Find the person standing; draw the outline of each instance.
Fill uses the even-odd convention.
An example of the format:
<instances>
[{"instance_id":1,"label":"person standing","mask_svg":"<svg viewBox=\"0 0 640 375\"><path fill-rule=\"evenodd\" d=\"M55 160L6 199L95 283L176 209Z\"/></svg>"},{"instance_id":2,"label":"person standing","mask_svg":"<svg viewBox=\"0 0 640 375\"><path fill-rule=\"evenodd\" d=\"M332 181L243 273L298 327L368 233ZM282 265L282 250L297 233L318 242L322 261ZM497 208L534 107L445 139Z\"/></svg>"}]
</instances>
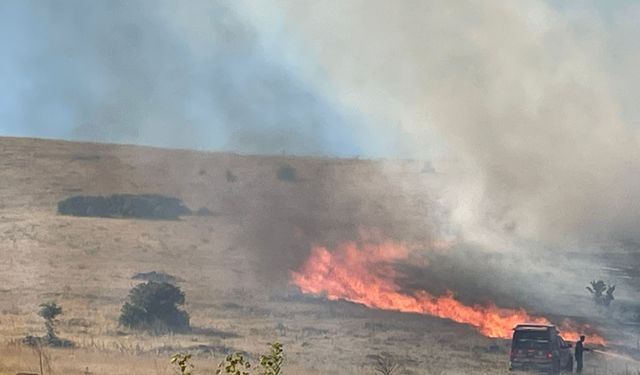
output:
<instances>
[{"instance_id":1,"label":"person standing","mask_svg":"<svg viewBox=\"0 0 640 375\"><path fill-rule=\"evenodd\" d=\"M577 343L576 341L574 357L576 362L576 373L581 373L583 368L583 352L586 351L590 351L590 349L584 347L585 336L581 334L580 339Z\"/></svg>"}]
</instances>

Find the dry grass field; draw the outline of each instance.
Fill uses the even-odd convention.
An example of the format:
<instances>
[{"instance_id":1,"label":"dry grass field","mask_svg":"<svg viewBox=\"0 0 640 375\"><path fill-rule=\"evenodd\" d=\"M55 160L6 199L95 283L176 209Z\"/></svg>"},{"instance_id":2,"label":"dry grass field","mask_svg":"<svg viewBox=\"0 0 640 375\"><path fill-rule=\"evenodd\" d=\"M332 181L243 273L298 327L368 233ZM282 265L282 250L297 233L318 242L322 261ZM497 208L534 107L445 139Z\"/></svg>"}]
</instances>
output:
<instances>
[{"instance_id":1,"label":"dry grass field","mask_svg":"<svg viewBox=\"0 0 640 375\"><path fill-rule=\"evenodd\" d=\"M272 339L284 342L287 359L286 374L373 374L370 355L391 352L403 363L405 374L506 374L508 341L486 339L470 328L449 321L417 315L372 310L353 304L303 296L287 282L289 268L301 260L290 253L308 241L330 241L362 228L384 228L407 241L430 241L419 225L411 225L425 220L429 197L425 186L438 183L436 174L423 172L423 163L407 161L383 162L293 157L260 157L28 139L2 138L0 148L0 375L39 370L37 354L19 342L26 334L42 334L45 326L37 315L38 303L54 300L64 308L58 328L60 336L77 342L75 349L45 349L52 374L174 374L167 359L176 351L194 352L197 374L212 373L226 352L243 350L254 360ZM139 283L131 278L135 273L160 270L180 278L194 331L188 334L155 336L128 331L117 326L119 311L131 287ZM66 217L56 214L56 202L74 194L98 195L125 193L158 193L178 197L193 209L207 206L214 214L210 216L190 216L174 221ZM299 175L295 182L278 180L276 170L285 163L294 167ZM271 237L290 231L294 240L280 241ZM608 371L623 369L624 364L611 363ZM257 219L271 224L265 229L258 227ZM228 171L238 178L232 182L227 180ZM389 213L403 212L401 217Z\"/></svg>"}]
</instances>

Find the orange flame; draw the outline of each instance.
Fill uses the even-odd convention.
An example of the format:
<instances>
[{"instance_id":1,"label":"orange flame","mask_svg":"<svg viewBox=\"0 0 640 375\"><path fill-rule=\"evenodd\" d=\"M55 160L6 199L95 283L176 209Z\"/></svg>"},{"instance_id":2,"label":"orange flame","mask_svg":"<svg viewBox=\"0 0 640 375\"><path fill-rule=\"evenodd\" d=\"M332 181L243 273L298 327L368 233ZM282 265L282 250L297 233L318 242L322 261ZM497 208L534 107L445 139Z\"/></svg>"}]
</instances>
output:
<instances>
[{"instance_id":1,"label":"orange flame","mask_svg":"<svg viewBox=\"0 0 640 375\"><path fill-rule=\"evenodd\" d=\"M483 305L466 305L456 300L451 291L443 296L436 297L423 290L413 294L402 293L395 281L396 274L392 264L393 260L406 259L409 255L409 250L404 246L389 242L378 244L363 244L359 246L354 241L340 244L333 252L322 246L314 246L310 256L299 272L292 272L292 282L300 288L303 293L316 294L324 294L330 300L342 299L362 304L371 308L425 314L447 319L473 326L483 335L494 338L510 338L514 327L520 323L550 324L546 318L531 316L523 309L512 309L500 308L493 304ZM585 326L578 329L571 328L572 324L568 322L560 327L565 339L573 340L579 337L578 332L589 328ZM597 336L590 336L590 343L604 344L604 340Z\"/></svg>"}]
</instances>

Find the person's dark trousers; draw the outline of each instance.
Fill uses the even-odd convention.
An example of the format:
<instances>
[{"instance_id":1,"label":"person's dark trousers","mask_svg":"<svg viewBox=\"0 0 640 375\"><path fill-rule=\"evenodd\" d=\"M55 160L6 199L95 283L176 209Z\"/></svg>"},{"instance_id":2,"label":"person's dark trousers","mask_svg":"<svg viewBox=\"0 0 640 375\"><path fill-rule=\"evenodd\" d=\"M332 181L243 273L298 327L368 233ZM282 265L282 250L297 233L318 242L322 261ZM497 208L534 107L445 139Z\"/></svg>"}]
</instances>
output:
<instances>
[{"instance_id":1,"label":"person's dark trousers","mask_svg":"<svg viewBox=\"0 0 640 375\"><path fill-rule=\"evenodd\" d=\"M583 366L583 362L582 358L578 357L576 357L576 373L582 373Z\"/></svg>"}]
</instances>

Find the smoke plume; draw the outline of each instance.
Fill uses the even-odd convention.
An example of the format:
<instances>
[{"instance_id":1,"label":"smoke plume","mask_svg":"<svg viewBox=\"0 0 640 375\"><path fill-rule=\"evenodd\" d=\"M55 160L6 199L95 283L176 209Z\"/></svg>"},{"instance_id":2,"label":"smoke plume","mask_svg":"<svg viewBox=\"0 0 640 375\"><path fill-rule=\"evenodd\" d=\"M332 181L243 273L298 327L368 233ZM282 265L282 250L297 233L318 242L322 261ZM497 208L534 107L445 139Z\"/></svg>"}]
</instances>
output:
<instances>
[{"instance_id":1,"label":"smoke plume","mask_svg":"<svg viewBox=\"0 0 640 375\"><path fill-rule=\"evenodd\" d=\"M312 63L300 67L322 90L335 93L341 105L365 113L368 132L375 133L394 129L413 158L432 160L443 181L432 194L448 211L447 219L435 223L454 235L457 244L447 254L426 252L430 267L404 265L404 286L411 290L427 290L438 295L453 288L464 301L501 300L505 306L535 306L536 310L592 315L586 296L579 297L589 279L602 276L599 254L612 244L640 241L636 225L640 220L640 156L638 150L637 109L632 103L638 88L634 63L638 61L636 27L632 21L639 8L623 6L600 9L593 3L565 6L534 0L518 2L428 1L390 2L377 0L340 2L276 2L283 20L293 31L286 35ZM275 4L263 3L264 8L252 12L257 24L268 29L277 21L263 15ZM401 192L403 183L392 183Z\"/></svg>"},{"instance_id":2,"label":"smoke plume","mask_svg":"<svg viewBox=\"0 0 640 375\"><path fill-rule=\"evenodd\" d=\"M434 1L402 2L366 1L303 3L292 1L281 7L287 21L296 26L294 36L316 64L314 74L328 78L327 87L337 92L346 104L366 111L373 126L384 127L400 125L415 156L433 155L443 160L454 161L445 172L451 176L454 192L450 197L453 216L467 236L480 238L485 230L514 233L532 239L555 242L571 237L582 239L639 239L635 226L639 218L639 166L637 130L629 124L628 115L620 105L614 66L608 65L607 34L600 29L601 19L580 9L557 9L541 1L510 2Z\"/></svg>"}]
</instances>

